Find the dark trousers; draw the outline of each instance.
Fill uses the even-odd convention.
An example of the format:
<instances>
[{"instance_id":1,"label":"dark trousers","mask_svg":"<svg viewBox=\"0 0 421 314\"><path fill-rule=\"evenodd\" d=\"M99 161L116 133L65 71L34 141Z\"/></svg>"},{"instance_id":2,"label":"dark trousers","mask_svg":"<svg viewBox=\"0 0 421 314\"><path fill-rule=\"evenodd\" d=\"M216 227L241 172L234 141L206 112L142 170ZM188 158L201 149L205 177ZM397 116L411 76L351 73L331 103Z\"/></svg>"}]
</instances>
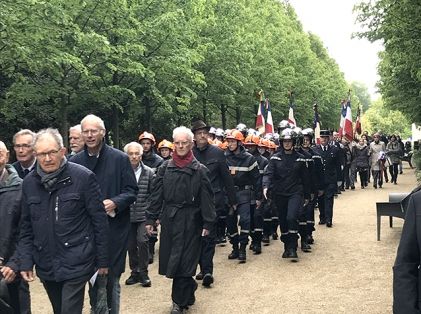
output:
<instances>
[{"instance_id":1,"label":"dark trousers","mask_svg":"<svg viewBox=\"0 0 421 314\"><path fill-rule=\"evenodd\" d=\"M278 210L279 216L279 223L281 231L281 240L284 244L286 248L297 248L298 232L298 216L303 204L303 195L299 194L294 194L289 196L277 195L274 196L274 201Z\"/></svg>"},{"instance_id":2,"label":"dark trousers","mask_svg":"<svg viewBox=\"0 0 421 314\"><path fill-rule=\"evenodd\" d=\"M250 231L250 202L245 203L237 205L237 209L234 214L227 217L227 228L230 238L230 242L234 245L238 245L238 243L244 244L248 244L248 238ZM238 224L240 227L240 233L238 233ZM240 217L238 221L238 216Z\"/></svg>"},{"instance_id":3,"label":"dark trousers","mask_svg":"<svg viewBox=\"0 0 421 314\"><path fill-rule=\"evenodd\" d=\"M202 241L201 252L199 263L200 269L203 274L207 274L208 273L213 274L213 258L215 254L215 233L211 231L211 232L208 236L202 237Z\"/></svg>"},{"instance_id":4,"label":"dark trousers","mask_svg":"<svg viewBox=\"0 0 421 314\"><path fill-rule=\"evenodd\" d=\"M82 313L84 297L85 286L89 278L84 277L80 278L72 279L60 282L50 281L42 281L43 284L53 308L54 314L65 314Z\"/></svg>"},{"instance_id":5,"label":"dark trousers","mask_svg":"<svg viewBox=\"0 0 421 314\"><path fill-rule=\"evenodd\" d=\"M172 300L181 307L186 307L189 305L189 301L193 299L195 291L196 284L195 280L191 277L174 277L172 285Z\"/></svg>"},{"instance_id":6,"label":"dark trousers","mask_svg":"<svg viewBox=\"0 0 421 314\"><path fill-rule=\"evenodd\" d=\"M31 314L31 308L29 288L28 282L27 282L19 277L11 283L7 284L10 300L10 305L16 314Z\"/></svg>"},{"instance_id":7,"label":"dark trousers","mask_svg":"<svg viewBox=\"0 0 421 314\"><path fill-rule=\"evenodd\" d=\"M315 231L315 218L314 211L315 205L317 198L316 199L317 196L315 196L312 201L311 199L305 208L307 224L307 233L308 235L312 235L312 232ZM317 195L317 191L316 194Z\"/></svg>"},{"instance_id":8,"label":"dark trousers","mask_svg":"<svg viewBox=\"0 0 421 314\"><path fill-rule=\"evenodd\" d=\"M254 203L251 207L250 215L251 221L251 234L252 242L256 243L260 243L262 239L263 229L263 207L262 203L258 208Z\"/></svg>"},{"instance_id":9,"label":"dark trousers","mask_svg":"<svg viewBox=\"0 0 421 314\"><path fill-rule=\"evenodd\" d=\"M345 188L349 188L351 184L350 175L350 164L345 164L344 166L343 173L342 188L347 187Z\"/></svg>"},{"instance_id":10,"label":"dark trousers","mask_svg":"<svg viewBox=\"0 0 421 314\"><path fill-rule=\"evenodd\" d=\"M359 174L360 178L360 182L362 187L366 186L368 182L367 173L368 175L368 169L366 168L357 167L357 170Z\"/></svg>"},{"instance_id":11,"label":"dark trousers","mask_svg":"<svg viewBox=\"0 0 421 314\"><path fill-rule=\"evenodd\" d=\"M373 182L373 186L375 187L380 186L378 187L382 187L383 183L383 178L380 170L372 170Z\"/></svg>"},{"instance_id":12,"label":"dark trousers","mask_svg":"<svg viewBox=\"0 0 421 314\"><path fill-rule=\"evenodd\" d=\"M148 274L149 254L149 238L147 234L145 222L141 222L137 223L131 223L130 226L129 238L128 247L129 263L132 275L139 275L143 276Z\"/></svg>"},{"instance_id":13,"label":"dark trousers","mask_svg":"<svg viewBox=\"0 0 421 314\"><path fill-rule=\"evenodd\" d=\"M335 184L329 184L325 186L325 187L323 195L321 195L318 199L319 208L320 220L326 222L332 222L333 216L334 195L338 186Z\"/></svg>"},{"instance_id":14,"label":"dark trousers","mask_svg":"<svg viewBox=\"0 0 421 314\"><path fill-rule=\"evenodd\" d=\"M393 163L390 167L389 165L389 170L391 177L391 181L396 183L397 182L398 172L398 167L399 163Z\"/></svg>"},{"instance_id":15,"label":"dark trousers","mask_svg":"<svg viewBox=\"0 0 421 314\"><path fill-rule=\"evenodd\" d=\"M261 205L262 209L263 221L263 234L268 237L269 236L273 233L272 230L272 217L271 202L267 200L264 200Z\"/></svg>"},{"instance_id":16,"label":"dark trousers","mask_svg":"<svg viewBox=\"0 0 421 314\"><path fill-rule=\"evenodd\" d=\"M121 274L114 274L110 268L107 276L98 276L94 285L94 286L89 285L89 295L90 299L91 311L96 314L116 314L120 313L120 298L121 288L119 282Z\"/></svg>"}]
</instances>

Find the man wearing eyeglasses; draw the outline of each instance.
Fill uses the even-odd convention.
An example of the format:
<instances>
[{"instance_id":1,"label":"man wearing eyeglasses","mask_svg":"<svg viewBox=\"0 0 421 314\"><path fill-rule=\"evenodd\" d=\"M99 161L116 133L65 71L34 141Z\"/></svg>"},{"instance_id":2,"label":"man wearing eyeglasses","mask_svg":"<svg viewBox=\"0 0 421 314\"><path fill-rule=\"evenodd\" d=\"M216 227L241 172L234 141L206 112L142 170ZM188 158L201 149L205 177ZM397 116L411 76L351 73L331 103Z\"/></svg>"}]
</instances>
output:
<instances>
[{"instance_id":1,"label":"man wearing eyeglasses","mask_svg":"<svg viewBox=\"0 0 421 314\"><path fill-rule=\"evenodd\" d=\"M16 133L13 137L14 151L15 149L16 157L17 161L12 164L18 172L19 177L23 179L29 172L33 170L36 164L36 159L32 148L35 135L35 133L28 129L23 129Z\"/></svg>"},{"instance_id":2,"label":"man wearing eyeglasses","mask_svg":"<svg viewBox=\"0 0 421 314\"><path fill-rule=\"evenodd\" d=\"M54 313L82 313L85 286L96 270L99 277L104 276L108 273L108 223L101 197L101 191L95 176L92 172L84 167L67 161L65 157L66 149L63 145L62 137L56 129L44 129L36 134L33 147L37 160L37 166L25 179L22 186L22 210L21 227L18 247L20 266L20 274L25 281L30 282L34 280L33 266L35 265L37 275L41 280L51 302Z\"/></svg>"},{"instance_id":3,"label":"man wearing eyeglasses","mask_svg":"<svg viewBox=\"0 0 421 314\"><path fill-rule=\"evenodd\" d=\"M104 140L106 132L104 121L100 118L91 114L83 118L81 122L83 140L85 141L85 145L84 150L72 157L70 161L80 164L86 167L96 174L100 187L102 193L105 210L108 215L108 219L110 230L108 234L109 240L109 263L110 269L107 280L107 302L109 313L119 313L120 303L120 279L121 275L125 270L125 263L128 244L130 225L130 205L134 203L137 199L138 187L135 175L128 157L125 153L106 144ZM94 285L90 290L91 306L95 313L103 309L101 293L98 289L100 285Z\"/></svg>"}]
</instances>

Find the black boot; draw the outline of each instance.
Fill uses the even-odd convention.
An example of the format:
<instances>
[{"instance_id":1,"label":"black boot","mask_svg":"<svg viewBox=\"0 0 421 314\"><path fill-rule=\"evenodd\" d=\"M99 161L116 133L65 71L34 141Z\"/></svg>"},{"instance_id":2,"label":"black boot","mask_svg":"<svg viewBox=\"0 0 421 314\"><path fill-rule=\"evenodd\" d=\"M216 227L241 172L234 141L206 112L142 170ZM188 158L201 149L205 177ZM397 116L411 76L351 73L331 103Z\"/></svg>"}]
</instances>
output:
<instances>
[{"instance_id":1,"label":"black boot","mask_svg":"<svg viewBox=\"0 0 421 314\"><path fill-rule=\"evenodd\" d=\"M311 252L311 247L307 241L307 239L301 239L301 250L304 252Z\"/></svg>"},{"instance_id":2,"label":"black boot","mask_svg":"<svg viewBox=\"0 0 421 314\"><path fill-rule=\"evenodd\" d=\"M267 234L263 235L262 241L265 245L269 245L270 244L270 240L269 235L265 235Z\"/></svg>"},{"instance_id":3,"label":"black boot","mask_svg":"<svg viewBox=\"0 0 421 314\"><path fill-rule=\"evenodd\" d=\"M233 247L232 252L228 255L228 259L238 259L239 255L239 253L238 244L233 244L232 247Z\"/></svg>"},{"instance_id":4,"label":"black boot","mask_svg":"<svg viewBox=\"0 0 421 314\"><path fill-rule=\"evenodd\" d=\"M289 251L289 259L290 257L293 262L294 262L298 261L297 249L295 248L290 248Z\"/></svg>"},{"instance_id":5,"label":"black boot","mask_svg":"<svg viewBox=\"0 0 421 314\"><path fill-rule=\"evenodd\" d=\"M307 243L310 244L314 244L314 239L312 235L310 234L311 235L307 235Z\"/></svg>"},{"instance_id":6,"label":"black boot","mask_svg":"<svg viewBox=\"0 0 421 314\"><path fill-rule=\"evenodd\" d=\"M242 244L244 243L240 244L239 255L238 253L238 258L240 262L241 263L245 263L246 261L246 244Z\"/></svg>"},{"instance_id":7,"label":"black boot","mask_svg":"<svg viewBox=\"0 0 421 314\"><path fill-rule=\"evenodd\" d=\"M258 242L256 244L255 242L254 249L254 254L257 255L261 254L262 250L261 244L262 243Z\"/></svg>"}]
</instances>

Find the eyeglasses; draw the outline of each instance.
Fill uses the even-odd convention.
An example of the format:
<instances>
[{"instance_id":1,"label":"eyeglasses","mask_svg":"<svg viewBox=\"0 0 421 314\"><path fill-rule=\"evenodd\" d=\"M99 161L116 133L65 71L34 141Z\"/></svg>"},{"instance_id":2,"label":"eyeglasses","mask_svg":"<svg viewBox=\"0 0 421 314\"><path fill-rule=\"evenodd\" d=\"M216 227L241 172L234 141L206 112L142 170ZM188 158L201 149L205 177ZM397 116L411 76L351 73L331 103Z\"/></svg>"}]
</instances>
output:
<instances>
[{"instance_id":1,"label":"eyeglasses","mask_svg":"<svg viewBox=\"0 0 421 314\"><path fill-rule=\"evenodd\" d=\"M19 148L30 149L32 146L29 144L15 144L14 147L16 150L21 149Z\"/></svg>"},{"instance_id":2,"label":"eyeglasses","mask_svg":"<svg viewBox=\"0 0 421 314\"><path fill-rule=\"evenodd\" d=\"M178 141L173 143L175 144L173 145L178 146L186 146L192 142L185 141L179 142Z\"/></svg>"},{"instance_id":3,"label":"eyeglasses","mask_svg":"<svg viewBox=\"0 0 421 314\"><path fill-rule=\"evenodd\" d=\"M84 135L88 135L90 134L94 136L98 135L102 130L103 129L92 129L88 130L83 130L81 133Z\"/></svg>"},{"instance_id":4,"label":"eyeglasses","mask_svg":"<svg viewBox=\"0 0 421 314\"><path fill-rule=\"evenodd\" d=\"M48 152L38 153L36 153L36 156L42 159L45 159L48 155L51 159L51 157L55 157L60 151L61 150L52 150Z\"/></svg>"}]
</instances>

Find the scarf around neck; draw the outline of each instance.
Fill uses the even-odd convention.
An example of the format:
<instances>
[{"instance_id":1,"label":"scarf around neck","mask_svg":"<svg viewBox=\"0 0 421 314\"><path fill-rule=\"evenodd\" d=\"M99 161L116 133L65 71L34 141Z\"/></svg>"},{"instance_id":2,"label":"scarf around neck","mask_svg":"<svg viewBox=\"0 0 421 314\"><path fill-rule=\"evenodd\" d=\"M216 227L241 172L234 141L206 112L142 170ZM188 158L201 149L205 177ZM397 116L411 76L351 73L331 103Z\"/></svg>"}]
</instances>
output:
<instances>
[{"instance_id":1,"label":"scarf around neck","mask_svg":"<svg viewBox=\"0 0 421 314\"><path fill-rule=\"evenodd\" d=\"M175 164L178 168L183 168L185 167L192 162L193 158L193 152L190 150L187 154L183 156L179 156L175 150L172 157Z\"/></svg>"},{"instance_id":2,"label":"scarf around neck","mask_svg":"<svg viewBox=\"0 0 421 314\"><path fill-rule=\"evenodd\" d=\"M59 175L62 173L67 163L67 159L64 157L61 163L59 168L55 171L51 173L45 173L41 168L39 163L37 163L37 168L36 170L38 174L41 178L41 182L46 190L50 192L51 191L58 180Z\"/></svg>"}]
</instances>

